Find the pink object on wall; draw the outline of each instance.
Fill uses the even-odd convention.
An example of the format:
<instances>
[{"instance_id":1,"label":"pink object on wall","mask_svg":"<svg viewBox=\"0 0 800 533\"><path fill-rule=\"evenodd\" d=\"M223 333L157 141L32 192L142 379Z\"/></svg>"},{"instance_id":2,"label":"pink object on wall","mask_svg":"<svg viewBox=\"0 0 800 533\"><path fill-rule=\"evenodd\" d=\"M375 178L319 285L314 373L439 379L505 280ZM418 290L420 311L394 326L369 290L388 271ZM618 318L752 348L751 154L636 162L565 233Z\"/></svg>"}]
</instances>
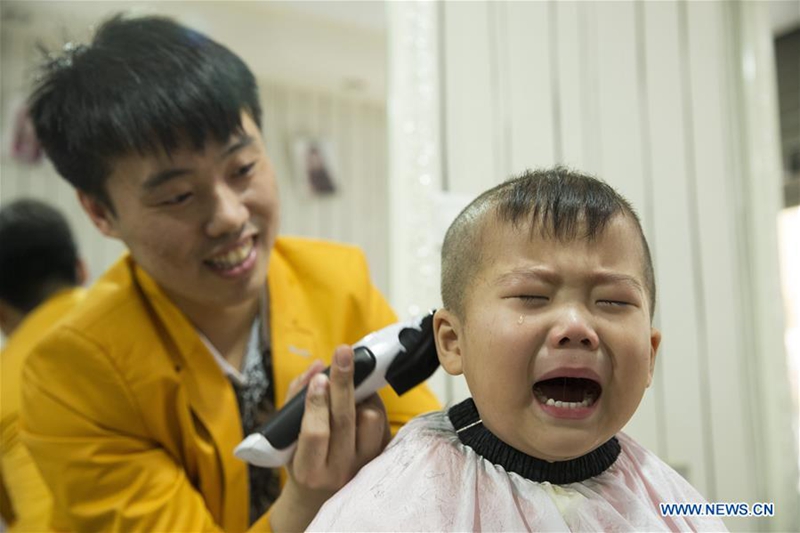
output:
<instances>
[{"instance_id":1,"label":"pink object on wall","mask_svg":"<svg viewBox=\"0 0 800 533\"><path fill-rule=\"evenodd\" d=\"M34 125L28 114L28 107L23 104L15 114L12 135L11 157L16 161L27 164L38 164L42 159L43 155L43 151L36 135Z\"/></svg>"}]
</instances>

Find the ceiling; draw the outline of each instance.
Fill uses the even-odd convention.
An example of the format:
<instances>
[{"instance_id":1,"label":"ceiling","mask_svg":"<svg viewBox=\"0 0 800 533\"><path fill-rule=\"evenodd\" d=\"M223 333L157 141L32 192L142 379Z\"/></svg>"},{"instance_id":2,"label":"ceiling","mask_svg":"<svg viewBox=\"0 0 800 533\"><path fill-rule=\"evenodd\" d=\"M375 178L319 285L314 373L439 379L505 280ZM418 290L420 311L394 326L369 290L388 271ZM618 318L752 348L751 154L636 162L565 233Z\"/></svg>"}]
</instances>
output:
<instances>
[{"instance_id":1,"label":"ceiling","mask_svg":"<svg viewBox=\"0 0 800 533\"><path fill-rule=\"evenodd\" d=\"M199 30L206 32L241 55L259 77L301 86L356 95L374 101L386 101L386 4L383 0L361 1L288 1L284 0L250 1L118 1L49 0L45 1L0 0L4 30L10 26L22 27L52 41L51 46L58 46L66 39L85 41L90 37L92 27L109 15L122 11L134 14L161 14L173 17ZM800 3L796 0L769 0L770 25L776 35L800 26Z\"/></svg>"},{"instance_id":2,"label":"ceiling","mask_svg":"<svg viewBox=\"0 0 800 533\"><path fill-rule=\"evenodd\" d=\"M385 102L386 78L385 6L383 1L362 2L346 1L83 1L74 0L20 1L2 0L0 4L4 29L12 27L19 31L33 32L51 48L60 46L67 40L82 42L88 41L95 26L110 15L124 11L133 15L156 14L169 16L208 34L243 57L257 77L308 88L349 94L373 101Z\"/></svg>"}]
</instances>

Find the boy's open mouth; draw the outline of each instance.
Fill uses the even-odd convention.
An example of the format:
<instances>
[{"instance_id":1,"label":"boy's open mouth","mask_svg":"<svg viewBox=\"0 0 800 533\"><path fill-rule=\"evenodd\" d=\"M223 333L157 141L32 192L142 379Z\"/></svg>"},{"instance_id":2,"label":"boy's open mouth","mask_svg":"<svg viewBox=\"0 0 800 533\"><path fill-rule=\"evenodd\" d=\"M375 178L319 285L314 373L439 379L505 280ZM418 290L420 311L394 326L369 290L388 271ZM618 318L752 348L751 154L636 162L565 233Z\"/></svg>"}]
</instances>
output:
<instances>
[{"instance_id":1,"label":"boy's open mouth","mask_svg":"<svg viewBox=\"0 0 800 533\"><path fill-rule=\"evenodd\" d=\"M594 380L583 378L559 377L540 381L534 384L533 389L534 395L539 402L545 405L561 408L575 409L591 407L595 403L602 393L602 386Z\"/></svg>"}]
</instances>

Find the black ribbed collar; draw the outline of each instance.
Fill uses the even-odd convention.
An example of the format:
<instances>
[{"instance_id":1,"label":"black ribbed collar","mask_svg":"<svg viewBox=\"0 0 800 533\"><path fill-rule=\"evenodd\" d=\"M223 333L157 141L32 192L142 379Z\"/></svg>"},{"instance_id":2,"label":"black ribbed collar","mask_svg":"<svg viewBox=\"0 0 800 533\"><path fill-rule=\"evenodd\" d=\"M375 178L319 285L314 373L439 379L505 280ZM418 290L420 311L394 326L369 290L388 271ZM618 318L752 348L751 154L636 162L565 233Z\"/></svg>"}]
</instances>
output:
<instances>
[{"instance_id":1,"label":"black ribbed collar","mask_svg":"<svg viewBox=\"0 0 800 533\"><path fill-rule=\"evenodd\" d=\"M502 467L507 471L516 473L532 481L565 484L582 481L601 474L613 464L621 452L621 447L615 436L596 449L583 456L566 461L550 462L530 456L505 443L488 430L480 421L480 416L472 398L468 399L450 408L448 414L461 442L491 462Z\"/></svg>"}]
</instances>

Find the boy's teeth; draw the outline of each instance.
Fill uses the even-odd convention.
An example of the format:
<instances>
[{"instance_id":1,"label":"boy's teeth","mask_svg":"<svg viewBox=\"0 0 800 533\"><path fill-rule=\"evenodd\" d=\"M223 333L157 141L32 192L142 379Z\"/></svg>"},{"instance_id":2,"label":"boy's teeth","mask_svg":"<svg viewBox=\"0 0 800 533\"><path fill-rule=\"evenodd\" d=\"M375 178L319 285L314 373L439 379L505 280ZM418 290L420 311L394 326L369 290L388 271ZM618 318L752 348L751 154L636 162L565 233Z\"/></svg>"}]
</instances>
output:
<instances>
[{"instance_id":1,"label":"boy's teeth","mask_svg":"<svg viewBox=\"0 0 800 533\"><path fill-rule=\"evenodd\" d=\"M215 267L225 269L230 269L240 265L249 255L253 247L252 238L245 243L235 249L216 257L212 258L209 262Z\"/></svg>"},{"instance_id":2,"label":"boy's teeth","mask_svg":"<svg viewBox=\"0 0 800 533\"><path fill-rule=\"evenodd\" d=\"M547 398L544 403L549 406L554 406L560 408L565 408L572 409L589 407L594 403L595 399L590 396L586 396L583 401L579 402L567 402L554 400L553 398ZM544 400L543 396L541 399Z\"/></svg>"}]
</instances>

